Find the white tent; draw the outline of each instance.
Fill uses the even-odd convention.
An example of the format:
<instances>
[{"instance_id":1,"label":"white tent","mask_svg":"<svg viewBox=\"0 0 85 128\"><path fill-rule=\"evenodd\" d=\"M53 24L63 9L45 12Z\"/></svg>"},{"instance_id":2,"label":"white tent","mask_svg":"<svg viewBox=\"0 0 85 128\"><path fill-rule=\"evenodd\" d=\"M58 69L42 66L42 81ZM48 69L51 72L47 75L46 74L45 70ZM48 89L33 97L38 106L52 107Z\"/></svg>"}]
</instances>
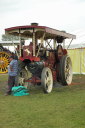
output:
<instances>
[{"instance_id":1,"label":"white tent","mask_svg":"<svg viewBox=\"0 0 85 128\"><path fill-rule=\"evenodd\" d=\"M80 43L82 44L74 44L70 45L69 49L66 51L68 51L68 55L71 57L73 69L73 73L82 74L80 73L85 74L85 43ZM67 46L66 44L66 48L67 50Z\"/></svg>"}]
</instances>

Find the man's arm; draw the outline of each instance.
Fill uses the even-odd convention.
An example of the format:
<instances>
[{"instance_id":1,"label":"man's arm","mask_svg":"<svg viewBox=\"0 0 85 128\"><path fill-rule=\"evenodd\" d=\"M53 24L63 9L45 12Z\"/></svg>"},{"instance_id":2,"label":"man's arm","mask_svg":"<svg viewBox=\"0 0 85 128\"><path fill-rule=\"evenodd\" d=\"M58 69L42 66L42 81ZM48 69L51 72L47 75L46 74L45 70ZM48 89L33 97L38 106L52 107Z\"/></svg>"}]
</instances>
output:
<instances>
[{"instance_id":1,"label":"man's arm","mask_svg":"<svg viewBox=\"0 0 85 128\"><path fill-rule=\"evenodd\" d=\"M10 70L13 71L15 70L13 68L12 70L12 65L10 65Z\"/></svg>"}]
</instances>

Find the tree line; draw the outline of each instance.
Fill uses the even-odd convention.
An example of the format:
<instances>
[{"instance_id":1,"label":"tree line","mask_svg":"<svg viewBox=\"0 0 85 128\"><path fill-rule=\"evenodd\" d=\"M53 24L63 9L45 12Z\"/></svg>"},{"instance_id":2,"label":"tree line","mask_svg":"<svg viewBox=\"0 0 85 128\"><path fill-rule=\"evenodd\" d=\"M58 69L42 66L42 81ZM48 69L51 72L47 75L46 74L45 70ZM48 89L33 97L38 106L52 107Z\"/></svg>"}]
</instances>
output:
<instances>
[{"instance_id":1,"label":"tree line","mask_svg":"<svg viewBox=\"0 0 85 128\"><path fill-rule=\"evenodd\" d=\"M11 41L10 35L4 34L2 34L2 41ZM11 35L12 39L15 40L19 40L19 36L15 36Z\"/></svg>"}]
</instances>

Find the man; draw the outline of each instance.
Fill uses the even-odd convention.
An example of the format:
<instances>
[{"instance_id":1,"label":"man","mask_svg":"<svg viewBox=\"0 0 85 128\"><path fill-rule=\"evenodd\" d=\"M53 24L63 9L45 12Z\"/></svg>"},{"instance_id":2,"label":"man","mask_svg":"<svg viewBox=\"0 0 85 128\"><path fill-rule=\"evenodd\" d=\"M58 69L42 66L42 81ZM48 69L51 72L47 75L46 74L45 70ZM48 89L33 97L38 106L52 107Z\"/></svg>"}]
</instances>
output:
<instances>
[{"instance_id":1,"label":"man","mask_svg":"<svg viewBox=\"0 0 85 128\"><path fill-rule=\"evenodd\" d=\"M8 88L6 93L5 96L7 96L11 94L11 90L15 83L15 77L17 76L18 70L18 64L17 60L14 60L14 56L11 56L10 58L9 56L10 64L8 68L8 76L9 74L8 79Z\"/></svg>"}]
</instances>

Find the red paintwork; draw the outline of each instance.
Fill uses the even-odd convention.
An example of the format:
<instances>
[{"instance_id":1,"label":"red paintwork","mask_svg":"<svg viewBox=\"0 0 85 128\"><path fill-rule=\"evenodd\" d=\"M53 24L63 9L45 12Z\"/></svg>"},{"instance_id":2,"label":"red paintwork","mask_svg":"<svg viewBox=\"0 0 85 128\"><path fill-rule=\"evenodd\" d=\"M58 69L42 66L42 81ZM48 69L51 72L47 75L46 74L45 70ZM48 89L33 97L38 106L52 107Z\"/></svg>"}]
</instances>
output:
<instances>
[{"instance_id":1,"label":"red paintwork","mask_svg":"<svg viewBox=\"0 0 85 128\"><path fill-rule=\"evenodd\" d=\"M24 46L23 49L23 57L24 59L28 59L33 58L32 53L33 55L33 49L32 51L33 46L31 45L27 46ZM28 56L28 54L25 50L28 49L30 53Z\"/></svg>"},{"instance_id":2,"label":"red paintwork","mask_svg":"<svg viewBox=\"0 0 85 128\"><path fill-rule=\"evenodd\" d=\"M63 54L62 53L58 53L58 56L59 60L60 60Z\"/></svg>"},{"instance_id":3,"label":"red paintwork","mask_svg":"<svg viewBox=\"0 0 85 128\"><path fill-rule=\"evenodd\" d=\"M22 61L25 60L21 57L18 58Z\"/></svg>"},{"instance_id":4,"label":"red paintwork","mask_svg":"<svg viewBox=\"0 0 85 128\"><path fill-rule=\"evenodd\" d=\"M55 57L55 53L51 52L50 53L50 62L53 63L56 61Z\"/></svg>"},{"instance_id":5,"label":"red paintwork","mask_svg":"<svg viewBox=\"0 0 85 128\"><path fill-rule=\"evenodd\" d=\"M49 63L48 65L48 61L45 61L44 63L44 67L48 67Z\"/></svg>"},{"instance_id":6,"label":"red paintwork","mask_svg":"<svg viewBox=\"0 0 85 128\"><path fill-rule=\"evenodd\" d=\"M40 57L34 57L34 59L32 60L36 61L40 61Z\"/></svg>"},{"instance_id":7,"label":"red paintwork","mask_svg":"<svg viewBox=\"0 0 85 128\"><path fill-rule=\"evenodd\" d=\"M5 32L8 31L16 29L27 28L38 28L45 29L47 27L43 26L37 26L27 25L25 26L19 26L8 28L5 29Z\"/></svg>"},{"instance_id":8,"label":"red paintwork","mask_svg":"<svg viewBox=\"0 0 85 128\"><path fill-rule=\"evenodd\" d=\"M22 61L26 59L28 59L32 61L40 61L40 57L37 57L33 56L33 43L31 41L30 44L27 46L23 46L23 57L20 57L20 61L21 59ZM28 56L28 52L27 52L28 50L30 53ZM34 50L36 51L38 48L37 48L37 44L36 47L37 49ZM27 51L26 51L25 50L27 49ZM35 53L36 55L36 52Z\"/></svg>"},{"instance_id":9,"label":"red paintwork","mask_svg":"<svg viewBox=\"0 0 85 128\"><path fill-rule=\"evenodd\" d=\"M66 55L67 54L67 50L65 49L63 49L63 54Z\"/></svg>"},{"instance_id":10,"label":"red paintwork","mask_svg":"<svg viewBox=\"0 0 85 128\"><path fill-rule=\"evenodd\" d=\"M30 44L28 46L24 46L23 49L23 58L25 59L29 59L33 57L33 43L31 41ZM28 51L30 52L29 56L27 52ZM24 50L28 49L27 50L27 51Z\"/></svg>"},{"instance_id":11,"label":"red paintwork","mask_svg":"<svg viewBox=\"0 0 85 128\"><path fill-rule=\"evenodd\" d=\"M49 58L47 60L48 63L51 64L55 62L56 61L55 54L54 52L50 52Z\"/></svg>"},{"instance_id":12,"label":"red paintwork","mask_svg":"<svg viewBox=\"0 0 85 128\"><path fill-rule=\"evenodd\" d=\"M52 71L53 77L53 81L56 81L57 77L56 71L54 70Z\"/></svg>"},{"instance_id":13,"label":"red paintwork","mask_svg":"<svg viewBox=\"0 0 85 128\"><path fill-rule=\"evenodd\" d=\"M34 85L35 85L39 82L41 82L41 79L39 77L35 76L32 77L27 80L24 81L27 82L32 82L33 84Z\"/></svg>"}]
</instances>

